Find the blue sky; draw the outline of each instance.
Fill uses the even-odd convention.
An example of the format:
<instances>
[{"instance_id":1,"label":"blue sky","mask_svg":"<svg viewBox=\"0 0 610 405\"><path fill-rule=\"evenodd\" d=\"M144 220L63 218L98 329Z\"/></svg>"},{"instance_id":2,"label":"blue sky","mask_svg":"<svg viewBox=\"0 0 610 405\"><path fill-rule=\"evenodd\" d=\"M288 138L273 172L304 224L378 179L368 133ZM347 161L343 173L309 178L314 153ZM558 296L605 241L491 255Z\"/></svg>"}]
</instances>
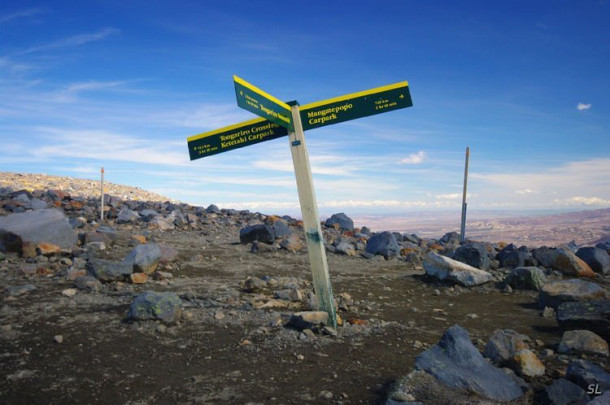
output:
<instances>
[{"instance_id":1,"label":"blue sky","mask_svg":"<svg viewBox=\"0 0 610 405\"><path fill-rule=\"evenodd\" d=\"M283 214L299 214L298 198L287 137L190 162L185 138L256 117L236 105L232 74L238 75L280 99L308 103L402 81L409 81L414 107L312 130L306 134L320 213L407 213L422 210L460 210L465 147L471 147L469 199L470 210L526 210L589 209L610 207L610 23L609 1L300 1L135 1L4 1L0 7L0 171L41 173L97 179L102 165L108 181L145 188L185 202Z\"/></svg>"}]
</instances>

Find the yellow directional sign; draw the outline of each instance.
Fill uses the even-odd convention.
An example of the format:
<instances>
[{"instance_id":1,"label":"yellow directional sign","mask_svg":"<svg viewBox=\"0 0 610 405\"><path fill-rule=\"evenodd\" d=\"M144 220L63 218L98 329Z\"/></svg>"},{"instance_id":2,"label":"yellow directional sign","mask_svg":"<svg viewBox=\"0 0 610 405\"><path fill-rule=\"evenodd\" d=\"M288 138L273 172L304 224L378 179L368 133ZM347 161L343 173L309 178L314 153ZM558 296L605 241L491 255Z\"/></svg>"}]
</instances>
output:
<instances>
[{"instance_id":1,"label":"yellow directional sign","mask_svg":"<svg viewBox=\"0 0 610 405\"><path fill-rule=\"evenodd\" d=\"M237 105L257 115L286 128L293 132L293 126L290 106L253 85L234 75L234 81L237 100Z\"/></svg>"},{"instance_id":2,"label":"yellow directional sign","mask_svg":"<svg viewBox=\"0 0 610 405\"><path fill-rule=\"evenodd\" d=\"M324 100L304 105L299 108L303 127L304 130L312 129L328 125L408 107L413 105L407 81L394 84Z\"/></svg>"},{"instance_id":3,"label":"yellow directional sign","mask_svg":"<svg viewBox=\"0 0 610 405\"><path fill-rule=\"evenodd\" d=\"M200 134L187 138L188 147L191 161L193 160L262 142L284 136L288 134L287 129L262 118L255 119Z\"/></svg>"}]
</instances>

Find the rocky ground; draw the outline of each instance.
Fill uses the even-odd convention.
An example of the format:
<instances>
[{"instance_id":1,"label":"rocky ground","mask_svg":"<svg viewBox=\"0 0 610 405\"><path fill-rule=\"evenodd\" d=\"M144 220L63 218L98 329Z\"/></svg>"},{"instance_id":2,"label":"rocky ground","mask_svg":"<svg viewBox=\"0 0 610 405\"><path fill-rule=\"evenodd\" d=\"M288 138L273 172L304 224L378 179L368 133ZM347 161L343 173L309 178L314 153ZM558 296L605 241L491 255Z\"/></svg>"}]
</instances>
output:
<instances>
[{"instance_id":1,"label":"rocky ground","mask_svg":"<svg viewBox=\"0 0 610 405\"><path fill-rule=\"evenodd\" d=\"M324 236L339 322L336 329L317 308L301 223L291 218L239 211L187 206L122 186L107 185L104 223L99 220L99 182L2 173L0 177L0 285L4 293L0 319L0 403L15 404L83 403L116 404L197 404L201 403L276 404L328 403L335 404L610 403L610 379L607 342L610 338L610 260L608 244L532 248L470 241L460 244L455 233L435 239L355 228L346 215L335 215L323 224Z\"/></svg>"}]
</instances>

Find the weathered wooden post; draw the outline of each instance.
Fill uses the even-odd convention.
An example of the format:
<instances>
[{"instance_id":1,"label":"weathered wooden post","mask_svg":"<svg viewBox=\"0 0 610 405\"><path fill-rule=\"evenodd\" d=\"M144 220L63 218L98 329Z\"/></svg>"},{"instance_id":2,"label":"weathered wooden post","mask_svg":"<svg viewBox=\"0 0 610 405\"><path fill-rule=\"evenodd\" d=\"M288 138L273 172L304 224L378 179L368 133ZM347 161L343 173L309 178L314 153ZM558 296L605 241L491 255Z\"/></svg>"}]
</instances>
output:
<instances>
[{"instance_id":1,"label":"weathered wooden post","mask_svg":"<svg viewBox=\"0 0 610 405\"><path fill-rule=\"evenodd\" d=\"M463 190L462 209L461 222L461 226L460 241L463 243L465 240L466 222L467 204L466 200L467 196L467 183L468 175L469 159L470 151L468 146L466 149L465 162L464 181Z\"/></svg>"},{"instance_id":2,"label":"weathered wooden post","mask_svg":"<svg viewBox=\"0 0 610 405\"><path fill-rule=\"evenodd\" d=\"M105 222L104 221L104 167L102 167L101 170L101 200L100 219L101 223Z\"/></svg>"}]
</instances>

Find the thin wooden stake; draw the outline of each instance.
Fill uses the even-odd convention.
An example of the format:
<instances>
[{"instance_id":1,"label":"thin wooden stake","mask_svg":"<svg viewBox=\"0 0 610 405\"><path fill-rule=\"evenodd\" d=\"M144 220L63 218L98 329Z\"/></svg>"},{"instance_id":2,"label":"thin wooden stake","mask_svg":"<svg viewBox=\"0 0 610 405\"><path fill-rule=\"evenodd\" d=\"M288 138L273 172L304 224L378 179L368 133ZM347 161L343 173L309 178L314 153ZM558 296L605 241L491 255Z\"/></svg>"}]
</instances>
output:
<instances>
[{"instance_id":1,"label":"thin wooden stake","mask_svg":"<svg viewBox=\"0 0 610 405\"><path fill-rule=\"evenodd\" d=\"M460 240L462 243L465 241L466 223L467 204L466 200L467 194L467 183L468 177L469 159L470 151L468 146L466 149L465 166L464 176L463 197L462 204L461 227Z\"/></svg>"},{"instance_id":2,"label":"thin wooden stake","mask_svg":"<svg viewBox=\"0 0 610 405\"><path fill-rule=\"evenodd\" d=\"M101 170L101 201L100 220L102 224L104 221L104 167L102 167Z\"/></svg>"},{"instance_id":3,"label":"thin wooden stake","mask_svg":"<svg viewBox=\"0 0 610 405\"><path fill-rule=\"evenodd\" d=\"M312 271L314 288L320 310L327 312L329 316L329 321L335 328L337 324L336 313L333 300L333 296L323 238L313 184L313 182L306 143L297 102L290 103L294 126L294 132L288 134L293 161L304 227L309 258Z\"/></svg>"}]
</instances>

